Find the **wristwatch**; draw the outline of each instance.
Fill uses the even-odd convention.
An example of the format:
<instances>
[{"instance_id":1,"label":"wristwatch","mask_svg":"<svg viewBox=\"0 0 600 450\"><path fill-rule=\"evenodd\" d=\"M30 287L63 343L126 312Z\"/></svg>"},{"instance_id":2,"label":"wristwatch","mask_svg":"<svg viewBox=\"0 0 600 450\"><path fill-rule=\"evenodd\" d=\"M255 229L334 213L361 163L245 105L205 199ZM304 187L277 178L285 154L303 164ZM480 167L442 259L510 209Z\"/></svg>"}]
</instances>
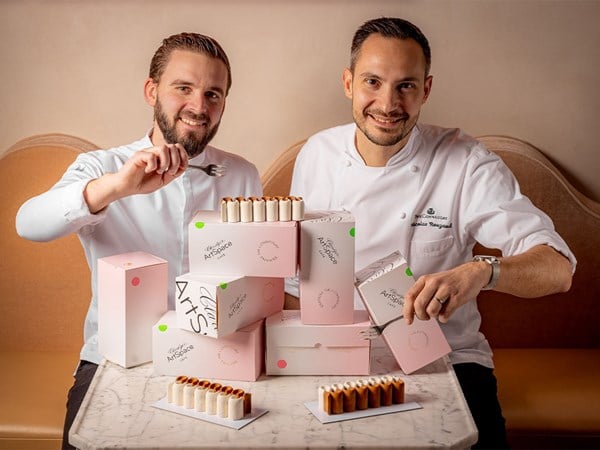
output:
<instances>
[{"instance_id":1,"label":"wristwatch","mask_svg":"<svg viewBox=\"0 0 600 450\"><path fill-rule=\"evenodd\" d=\"M482 290L490 290L494 288L497 283L500 273L500 261L497 257L493 256L483 255L477 255L473 257L473 261L480 262L478 261L483 261L487 263L491 266L492 270L491 276L487 285L482 288Z\"/></svg>"}]
</instances>

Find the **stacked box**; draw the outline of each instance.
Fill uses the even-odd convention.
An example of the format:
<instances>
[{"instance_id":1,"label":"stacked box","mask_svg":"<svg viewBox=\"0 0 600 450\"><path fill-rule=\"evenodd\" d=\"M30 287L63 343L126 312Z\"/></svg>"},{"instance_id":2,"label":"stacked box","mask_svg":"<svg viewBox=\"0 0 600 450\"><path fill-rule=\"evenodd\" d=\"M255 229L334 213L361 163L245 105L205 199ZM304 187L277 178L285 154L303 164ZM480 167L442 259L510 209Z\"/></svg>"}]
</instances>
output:
<instances>
[{"instance_id":1,"label":"stacked box","mask_svg":"<svg viewBox=\"0 0 600 450\"><path fill-rule=\"evenodd\" d=\"M249 223L235 222L222 222L220 213L212 211L198 211L189 225L189 252L190 272L219 275L240 274L247 276L270 277L292 277L296 275L297 261L297 227L295 221L281 222L253 222Z\"/></svg>"},{"instance_id":2,"label":"stacked box","mask_svg":"<svg viewBox=\"0 0 600 450\"><path fill-rule=\"evenodd\" d=\"M98 300L98 337L99 351L106 359L126 368L136 366L152 360L151 330L153 325L168 310L168 266L167 261L145 252L133 252L106 257L98 259L97 272Z\"/></svg>"},{"instance_id":3,"label":"stacked box","mask_svg":"<svg viewBox=\"0 0 600 450\"><path fill-rule=\"evenodd\" d=\"M284 295L283 278L206 275L194 273L187 273L176 278L176 307L179 328L215 338L228 335L243 327L266 317L283 309Z\"/></svg>"},{"instance_id":4,"label":"stacked box","mask_svg":"<svg viewBox=\"0 0 600 450\"><path fill-rule=\"evenodd\" d=\"M354 217L347 212L313 211L305 213L305 219L300 222L300 260L299 283L301 319L302 323L313 325L352 324L354 317L354 256L355 252L354 231Z\"/></svg>"},{"instance_id":5,"label":"stacked box","mask_svg":"<svg viewBox=\"0 0 600 450\"><path fill-rule=\"evenodd\" d=\"M199 378L212 378L229 380L256 381L262 372L264 356L263 328L264 320L259 320L225 337L216 339L182 329L177 326L177 315L175 311L168 311L155 324L152 328L152 341L154 374L176 376L183 374Z\"/></svg>"},{"instance_id":6,"label":"stacked box","mask_svg":"<svg viewBox=\"0 0 600 450\"><path fill-rule=\"evenodd\" d=\"M386 257L374 262L356 274L356 285L361 298L374 324L381 325L394 318L399 317L402 313L405 294L414 283L414 279L405 259L400 253L396 251ZM382 336L403 371L408 374L413 372L447 354L451 351L450 347L441 329L437 320L422 321L415 317L414 322L410 325L406 325L403 319L393 322L384 329Z\"/></svg>"},{"instance_id":7,"label":"stacked box","mask_svg":"<svg viewBox=\"0 0 600 450\"><path fill-rule=\"evenodd\" d=\"M223 222L221 214L213 211L198 211L188 226L189 234L188 250L190 271L176 278L176 309L161 319L154 328L154 359L157 373L175 375L185 373L200 377L245 380L256 380L260 374L264 357L263 326L265 318L282 310L284 301L284 277L294 275L297 267L297 235L296 222Z\"/></svg>"},{"instance_id":8,"label":"stacked box","mask_svg":"<svg viewBox=\"0 0 600 450\"><path fill-rule=\"evenodd\" d=\"M266 323L266 371L267 375L368 375L370 367L370 341L366 340L360 335L360 331L367 329L371 325L366 311L356 311L352 323L344 325L307 325L302 323L299 310L284 310L267 318Z\"/></svg>"}]
</instances>

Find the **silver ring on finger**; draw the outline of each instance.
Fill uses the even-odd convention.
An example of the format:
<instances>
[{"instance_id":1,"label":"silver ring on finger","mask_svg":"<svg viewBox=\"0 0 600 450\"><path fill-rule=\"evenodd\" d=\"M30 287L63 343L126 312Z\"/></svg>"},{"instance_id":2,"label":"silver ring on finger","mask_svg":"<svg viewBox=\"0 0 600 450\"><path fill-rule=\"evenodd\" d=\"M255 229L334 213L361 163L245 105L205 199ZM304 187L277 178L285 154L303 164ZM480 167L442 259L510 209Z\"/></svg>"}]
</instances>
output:
<instances>
[{"instance_id":1,"label":"silver ring on finger","mask_svg":"<svg viewBox=\"0 0 600 450\"><path fill-rule=\"evenodd\" d=\"M446 303L448 299L447 298L445 299L440 299L439 297L435 296L432 298L437 301L442 306Z\"/></svg>"}]
</instances>

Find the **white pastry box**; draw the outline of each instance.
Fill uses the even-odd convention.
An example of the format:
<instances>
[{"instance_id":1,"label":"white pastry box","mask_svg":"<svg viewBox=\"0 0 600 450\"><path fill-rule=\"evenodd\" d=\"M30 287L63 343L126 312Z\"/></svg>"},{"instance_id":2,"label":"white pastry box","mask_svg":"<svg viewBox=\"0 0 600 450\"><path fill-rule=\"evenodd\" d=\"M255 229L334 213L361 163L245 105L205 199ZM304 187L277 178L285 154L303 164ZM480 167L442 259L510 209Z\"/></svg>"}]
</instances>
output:
<instances>
[{"instance_id":1,"label":"white pastry box","mask_svg":"<svg viewBox=\"0 0 600 450\"><path fill-rule=\"evenodd\" d=\"M368 375L370 368L370 341L363 338L359 332L369 327L370 323L367 312L363 310L355 311L355 319L352 324L338 325L305 325L300 321L300 310L284 310L267 318L266 323L266 375Z\"/></svg>"},{"instance_id":2,"label":"white pastry box","mask_svg":"<svg viewBox=\"0 0 600 450\"><path fill-rule=\"evenodd\" d=\"M222 222L220 213L213 211L198 211L189 224L189 272L216 274L243 274L247 276L274 277L290 277L296 275L297 263L297 226L295 221L279 222L252 222L248 223L236 222Z\"/></svg>"},{"instance_id":3,"label":"white pastry box","mask_svg":"<svg viewBox=\"0 0 600 450\"><path fill-rule=\"evenodd\" d=\"M126 368L136 366L152 360L151 332L153 324L168 310L168 262L146 252L132 252L98 259L97 270L98 310L98 337L99 351L106 359Z\"/></svg>"},{"instance_id":4,"label":"white pastry box","mask_svg":"<svg viewBox=\"0 0 600 450\"><path fill-rule=\"evenodd\" d=\"M312 211L306 213L303 221L299 222L300 230L300 256L299 287L301 318L303 324L352 324L354 315L354 276L355 246L354 233L355 219L350 213L342 211Z\"/></svg>"},{"instance_id":5,"label":"white pastry box","mask_svg":"<svg viewBox=\"0 0 600 450\"><path fill-rule=\"evenodd\" d=\"M284 299L284 279L280 278L208 275L193 273L187 273L176 278L176 310L178 327L190 331L215 338L226 336L245 326L271 315L283 309Z\"/></svg>"},{"instance_id":6,"label":"white pastry box","mask_svg":"<svg viewBox=\"0 0 600 450\"><path fill-rule=\"evenodd\" d=\"M405 294L414 283L414 278L404 257L396 251L356 273L356 285L361 298L373 322L378 325L384 324L389 320L402 314ZM437 320L422 321L415 317L414 323L408 325L401 319L388 325L383 332L382 336L402 370L407 374L411 373L448 354L451 350Z\"/></svg>"},{"instance_id":7,"label":"white pastry box","mask_svg":"<svg viewBox=\"0 0 600 450\"><path fill-rule=\"evenodd\" d=\"M216 339L197 334L177 327L176 311L172 310L166 313L156 322L152 328L153 369L155 375L163 375L176 376L183 374L192 377L214 379L249 381L255 381L262 374L264 357L264 345L263 330L264 320L260 320L225 337Z\"/></svg>"}]
</instances>

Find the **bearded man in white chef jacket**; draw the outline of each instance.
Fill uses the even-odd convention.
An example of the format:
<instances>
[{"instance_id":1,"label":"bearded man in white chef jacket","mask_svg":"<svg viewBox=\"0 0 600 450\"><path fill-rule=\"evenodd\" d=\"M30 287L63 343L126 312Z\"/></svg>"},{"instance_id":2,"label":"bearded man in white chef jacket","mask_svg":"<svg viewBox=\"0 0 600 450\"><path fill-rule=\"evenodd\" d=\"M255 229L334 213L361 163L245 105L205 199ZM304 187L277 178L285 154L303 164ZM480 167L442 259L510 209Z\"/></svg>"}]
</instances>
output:
<instances>
[{"instance_id":1,"label":"bearded man in white chef jacket","mask_svg":"<svg viewBox=\"0 0 600 450\"><path fill-rule=\"evenodd\" d=\"M398 249L406 257L417 280L405 297L403 313L408 324L416 320L438 320L452 349L450 358L479 431L478 448L507 448L505 425L498 399L491 346L479 330L481 319L475 299L481 290L491 289L526 298L568 291L577 260L556 231L550 219L521 194L517 181L501 159L459 129L449 129L418 123L420 109L431 93L432 78L430 74L431 54L427 39L415 25L398 18L380 18L366 22L356 32L352 42L350 67L343 72L343 89L352 104L353 123L322 131L309 138L297 157L290 194L304 197L307 210L348 210L354 215L356 222L356 270ZM472 250L476 241L487 247L502 249L503 258L484 257L474 260Z\"/></svg>"}]
</instances>

